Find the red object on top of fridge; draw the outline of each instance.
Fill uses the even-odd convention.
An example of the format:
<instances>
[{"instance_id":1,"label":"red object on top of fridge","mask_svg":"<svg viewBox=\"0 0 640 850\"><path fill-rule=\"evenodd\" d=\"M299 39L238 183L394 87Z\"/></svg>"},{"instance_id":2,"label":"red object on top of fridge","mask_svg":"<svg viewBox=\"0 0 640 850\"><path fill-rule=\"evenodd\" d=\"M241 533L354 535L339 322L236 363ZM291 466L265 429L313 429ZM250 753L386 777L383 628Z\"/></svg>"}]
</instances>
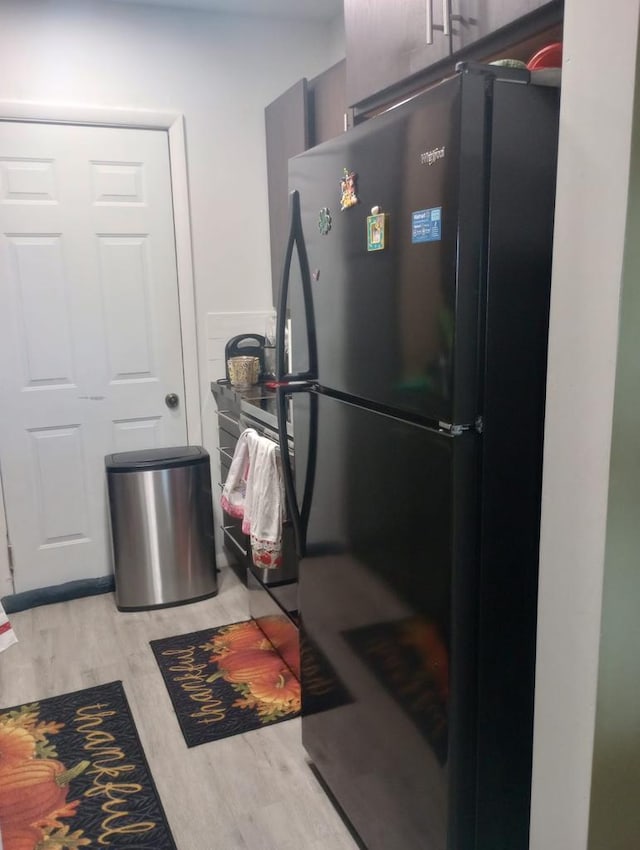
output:
<instances>
[{"instance_id":1,"label":"red object on top of fridge","mask_svg":"<svg viewBox=\"0 0 640 850\"><path fill-rule=\"evenodd\" d=\"M558 42L547 45L534 54L527 64L528 71L531 71L552 68L561 68L562 64L563 46L561 42Z\"/></svg>"}]
</instances>

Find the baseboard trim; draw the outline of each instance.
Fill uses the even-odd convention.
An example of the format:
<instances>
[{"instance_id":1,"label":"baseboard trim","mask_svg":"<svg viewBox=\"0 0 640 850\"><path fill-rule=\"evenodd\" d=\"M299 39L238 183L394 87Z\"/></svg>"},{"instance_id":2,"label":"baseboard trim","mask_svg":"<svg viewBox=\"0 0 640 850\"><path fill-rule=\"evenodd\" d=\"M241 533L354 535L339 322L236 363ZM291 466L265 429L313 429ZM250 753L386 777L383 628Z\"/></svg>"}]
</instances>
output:
<instances>
[{"instance_id":1,"label":"baseboard trim","mask_svg":"<svg viewBox=\"0 0 640 850\"><path fill-rule=\"evenodd\" d=\"M64 584L27 591L8 596L2 598L2 604L7 614L15 613L36 607L114 591L114 575L99 577L101 578L72 581Z\"/></svg>"}]
</instances>

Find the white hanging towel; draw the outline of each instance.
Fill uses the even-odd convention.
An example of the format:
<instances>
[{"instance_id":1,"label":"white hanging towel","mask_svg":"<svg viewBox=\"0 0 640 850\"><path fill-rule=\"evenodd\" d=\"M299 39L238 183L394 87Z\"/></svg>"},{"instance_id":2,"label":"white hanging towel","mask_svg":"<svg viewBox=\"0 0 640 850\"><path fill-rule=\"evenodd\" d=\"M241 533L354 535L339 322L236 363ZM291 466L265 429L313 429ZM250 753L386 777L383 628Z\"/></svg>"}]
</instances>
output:
<instances>
[{"instance_id":1,"label":"white hanging towel","mask_svg":"<svg viewBox=\"0 0 640 850\"><path fill-rule=\"evenodd\" d=\"M241 433L237 442L229 471L223 487L221 498L221 504L224 510L230 515L241 519L244 515L248 472L249 474L249 450L248 441L250 433L257 435L253 429L246 429Z\"/></svg>"},{"instance_id":2,"label":"white hanging towel","mask_svg":"<svg viewBox=\"0 0 640 850\"><path fill-rule=\"evenodd\" d=\"M268 569L280 567L282 563L282 528L284 509L284 494L282 478L278 458L278 447L274 442L253 432L248 441L250 459L249 474L247 485L243 531L250 535L253 561L257 566Z\"/></svg>"},{"instance_id":3,"label":"white hanging towel","mask_svg":"<svg viewBox=\"0 0 640 850\"><path fill-rule=\"evenodd\" d=\"M246 429L240 436L222 493L221 504L230 515L242 518L242 531L250 536L253 563L262 568L276 568L282 565L282 525L284 509L284 493L281 473L277 453L277 444L259 435L252 429Z\"/></svg>"},{"instance_id":4,"label":"white hanging towel","mask_svg":"<svg viewBox=\"0 0 640 850\"><path fill-rule=\"evenodd\" d=\"M7 616L1 603L0 604L0 652L8 648L17 642L17 638L12 628Z\"/></svg>"}]
</instances>

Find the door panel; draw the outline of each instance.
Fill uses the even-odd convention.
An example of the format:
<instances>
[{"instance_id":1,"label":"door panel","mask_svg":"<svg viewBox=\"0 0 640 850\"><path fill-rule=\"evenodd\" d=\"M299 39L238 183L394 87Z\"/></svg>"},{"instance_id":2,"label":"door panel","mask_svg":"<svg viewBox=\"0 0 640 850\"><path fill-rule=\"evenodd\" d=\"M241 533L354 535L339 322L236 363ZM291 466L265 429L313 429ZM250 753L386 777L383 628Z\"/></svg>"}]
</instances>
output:
<instances>
[{"instance_id":1,"label":"door panel","mask_svg":"<svg viewBox=\"0 0 640 850\"><path fill-rule=\"evenodd\" d=\"M70 326L68 309L69 293L65 278L61 240L59 236L9 236L8 240L10 253L14 268L14 278L20 313L18 317L22 333L20 338L21 358L24 371L24 387L35 387L54 383L58 385L72 382L72 360Z\"/></svg>"},{"instance_id":2,"label":"door panel","mask_svg":"<svg viewBox=\"0 0 640 850\"><path fill-rule=\"evenodd\" d=\"M93 161L91 165L91 173L94 203L102 205L129 203L144 203L142 165L138 163L117 163L99 162Z\"/></svg>"},{"instance_id":3,"label":"door panel","mask_svg":"<svg viewBox=\"0 0 640 850\"><path fill-rule=\"evenodd\" d=\"M162 417L160 415L147 418L136 418L113 421L113 439L114 451L133 451L161 447Z\"/></svg>"},{"instance_id":4,"label":"door panel","mask_svg":"<svg viewBox=\"0 0 640 850\"><path fill-rule=\"evenodd\" d=\"M473 828L474 718L474 685L471 663L474 623L470 610L475 588L475 461L477 436L470 433L454 438L320 394L317 398L317 464L304 553L300 566L300 598L303 670L303 742L313 761L370 850L402 847L411 850L469 846ZM304 486L305 448L312 429L310 397L299 393L293 396L298 498ZM322 668L334 684L318 710L313 673ZM461 765L468 779L460 781Z\"/></svg>"},{"instance_id":5,"label":"door panel","mask_svg":"<svg viewBox=\"0 0 640 850\"><path fill-rule=\"evenodd\" d=\"M0 377L5 414L0 420L0 457L17 592L74 580L107 575L111 570L104 482L104 455L109 452L186 443L184 406L169 411L163 400L168 392L184 393L167 133L158 131L4 122L0 126L0 278Z\"/></svg>"},{"instance_id":6,"label":"door panel","mask_svg":"<svg viewBox=\"0 0 640 850\"><path fill-rule=\"evenodd\" d=\"M80 425L64 428L30 429L32 463L35 489L38 496L38 509L36 518L39 528L40 546L49 546L73 540L87 540L89 527L87 507L87 494L85 486L82 435ZM60 480L65 482L65 498L60 500L58 488Z\"/></svg>"},{"instance_id":7,"label":"door panel","mask_svg":"<svg viewBox=\"0 0 640 850\"><path fill-rule=\"evenodd\" d=\"M53 160L33 158L25 159L18 157L4 156L0 162L0 172L2 176L2 187L0 191L0 198L2 202L37 203L53 203L57 201L53 164Z\"/></svg>"},{"instance_id":8,"label":"door panel","mask_svg":"<svg viewBox=\"0 0 640 850\"><path fill-rule=\"evenodd\" d=\"M150 294L148 243L147 237L99 237L99 252L101 291L107 328L109 368L111 380L125 381L153 377L154 366L150 346L152 339L147 306Z\"/></svg>"}]
</instances>

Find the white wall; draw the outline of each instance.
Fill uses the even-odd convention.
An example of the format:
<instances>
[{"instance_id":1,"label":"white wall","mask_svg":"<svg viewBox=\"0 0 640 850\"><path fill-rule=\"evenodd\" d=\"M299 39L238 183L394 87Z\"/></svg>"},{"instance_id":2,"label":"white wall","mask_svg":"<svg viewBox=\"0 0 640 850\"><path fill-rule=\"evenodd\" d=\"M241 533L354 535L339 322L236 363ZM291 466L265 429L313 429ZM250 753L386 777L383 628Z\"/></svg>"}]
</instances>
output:
<instances>
[{"instance_id":1,"label":"white wall","mask_svg":"<svg viewBox=\"0 0 640 850\"><path fill-rule=\"evenodd\" d=\"M344 14L339 14L329 23L330 39L330 48L332 59L332 64L336 63L345 57L346 53L346 41L344 19Z\"/></svg>"},{"instance_id":2,"label":"white wall","mask_svg":"<svg viewBox=\"0 0 640 850\"><path fill-rule=\"evenodd\" d=\"M566 0L560 141L550 335L541 540L539 615L531 838L531 850L583 850L587 848L611 439L622 269L627 203L638 23L639 0L616 4L615 25L610 22L611 6L598 0ZM605 61L594 61L594 44Z\"/></svg>"},{"instance_id":3,"label":"white wall","mask_svg":"<svg viewBox=\"0 0 640 850\"><path fill-rule=\"evenodd\" d=\"M640 180L640 53L636 65L636 85L623 277L612 440L598 681L598 690L591 792L589 846L593 850L636 850L640 842L640 808L637 801L640 784L640 616L640 525L638 521L640 503L640 348Z\"/></svg>"},{"instance_id":4,"label":"white wall","mask_svg":"<svg viewBox=\"0 0 640 850\"><path fill-rule=\"evenodd\" d=\"M341 58L344 38L340 20L330 24L287 21L104 3L93 0L0 0L0 99L175 111L185 114L189 171L204 435L203 442L211 449L214 445L214 406L208 390L206 314L267 309L271 306L270 271L264 128L264 106L304 75L311 78Z\"/></svg>"}]
</instances>

